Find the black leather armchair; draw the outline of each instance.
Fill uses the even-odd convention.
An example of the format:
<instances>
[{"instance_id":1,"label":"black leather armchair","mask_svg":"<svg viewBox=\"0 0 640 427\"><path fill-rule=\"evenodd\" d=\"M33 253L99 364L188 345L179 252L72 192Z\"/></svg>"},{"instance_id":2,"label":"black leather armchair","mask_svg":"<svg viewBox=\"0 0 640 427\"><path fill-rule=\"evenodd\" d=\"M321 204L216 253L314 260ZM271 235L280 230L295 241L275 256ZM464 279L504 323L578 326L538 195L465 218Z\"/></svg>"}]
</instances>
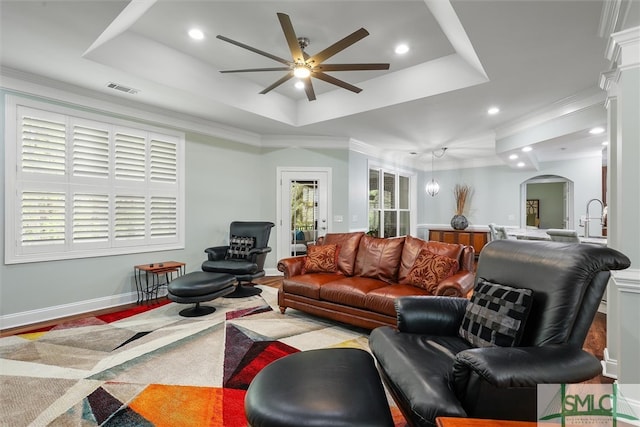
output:
<instances>
[{"instance_id":1,"label":"black leather armchair","mask_svg":"<svg viewBox=\"0 0 640 427\"><path fill-rule=\"evenodd\" d=\"M532 289L533 301L520 344L516 347L493 347L475 348L457 334L469 300L462 298L438 297L405 297L396 299L397 329L383 326L372 331L369 342L383 379L411 426L435 426L435 419L440 416L522 420L536 420L536 385L544 383L574 383L586 381L601 373L601 363L592 355L581 349L610 277L610 270L629 268L630 260L618 251L598 245L535 241L497 240L486 245L480 254L475 283L482 279L514 287Z\"/></svg>"},{"instance_id":2,"label":"black leather armchair","mask_svg":"<svg viewBox=\"0 0 640 427\"><path fill-rule=\"evenodd\" d=\"M251 222L235 221L230 224L230 242L233 237L254 238L254 245L243 258L235 258L229 257L229 245L225 246L212 247L205 249L209 259L203 262L201 267L203 271L231 274L235 276L238 283L234 292L224 297L231 298L247 297L261 293L261 289L254 287L252 281L265 275L264 266L267 255L272 250L268 245L271 229L275 224L271 222ZM245 281L249 285L242 285Z\"/></svg>"}]
</instances>

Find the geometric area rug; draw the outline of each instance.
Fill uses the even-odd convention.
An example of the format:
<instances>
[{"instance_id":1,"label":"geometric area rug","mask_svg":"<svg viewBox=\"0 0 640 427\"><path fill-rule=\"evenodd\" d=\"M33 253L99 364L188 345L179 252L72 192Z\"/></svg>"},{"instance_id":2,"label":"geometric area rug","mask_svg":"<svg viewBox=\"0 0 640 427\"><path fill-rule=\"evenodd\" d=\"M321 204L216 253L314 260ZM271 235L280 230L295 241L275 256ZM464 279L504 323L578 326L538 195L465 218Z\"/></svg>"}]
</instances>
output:
<instances>
[{"instance_id":1,"label":"geometric area rug","mask_svg":"<svg viewBox=\"0 0 640 427\"><path fill-rule=\"evenodd\" d=\"M217 311L207 316L188 318L177 315L186 305L169 302L112 315L85 318L63 323L49 329L0 338L0 426L75 426L242 427L247 425L244 413L244 399L247 387L257 372L272 361L292 353L320 348L353 347L369 351L367 330L340 325L290 309L283 316L277 308L277 288L261 286L261 295L238 299L220 298L204 304L215 306ZM405 421L392 399L388 396L395 426L405 426Z\"/></svg>"}]
</instances>

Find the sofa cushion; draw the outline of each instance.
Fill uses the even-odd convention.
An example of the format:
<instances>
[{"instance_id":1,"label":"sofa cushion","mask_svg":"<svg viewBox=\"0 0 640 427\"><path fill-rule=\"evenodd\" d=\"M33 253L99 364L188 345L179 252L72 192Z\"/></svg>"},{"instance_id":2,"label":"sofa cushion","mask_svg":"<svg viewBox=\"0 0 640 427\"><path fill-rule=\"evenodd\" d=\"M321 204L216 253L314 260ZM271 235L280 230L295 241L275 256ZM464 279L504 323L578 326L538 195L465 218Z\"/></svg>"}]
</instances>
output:
<instances>
[{"instance_id":1,"label":"sofa cushion","mask_svg":"<svg viewBox=\"0 0 640 427\"><path fill-rule=\"evenodd\" d=\"M460 262L461 255L465 245L432 241L428 241L407 235L405 241L402 253L401 261L398 273L398 283L408 283L406 278L410 271L413 267L416 259L423 248L427 248L433 253L451 258Z\"/></svg>"},{"instance_id":2,"label":"sofa cushion","mask_svg":"<svg viewBox=\"0 0 640 427\"><path fill-rule=\"evenodd\" d=\"M334 244L327 244L323 245L307 245L307 256L305 257L304 272L306 273L333 272L337 272L337 259L339 251L339 247Z\"/></svg>"},{"instance_id":3,"label":"sofa cushion","mask_svg":"<svg viewBox=\"0 0 640 427\"><path fill-rule=\"evenodd\" d=\"M522 338L525 322L530 310L533 299L531 289L519 289L486 281L480 278L469 303L466 308L465 315L459 330L459 335L473 345L477 347L504 346L517 346Z\"/></svg>"},{"instance_id":4,"label":"sofa cushion","mask_svg":"<svg viewBox=\"0 0 640 427\"><path fill-rule=\"evenodd\" d=\"M363 236L360 242L356 258L354 274L358 276L372 278L384 281L390 283L397 283L398 271L405 238L380 238L368 236Z\"/></svg>"},{"instance_id":5,"label":"sofa cushion","mask_svg":"<svg viewBox=\"0 0 640 427\"><path fill-rule=\"evenodd\" d=\"M337 265L338 267L338 271L348 276L352 276L354 273L354 265L360 241L364 233L362 232L355 232L351 233L329 233L324 236L323 244L337 244L340 248Z\"/></svg>"},{"instance_id":6,"label":"sofa cushion","mask_svg":"<svg viewBox=\"0 0 640 427\"><path fill-rule=\"evenodd\" d=\"M283 279L282 290L287 293L306 297L318 300L320 299L320 288L327 283L345 276L335 273L311 273L309 274L303 274Z\"/></svg>"},{"instance_id":7,"label":"sofa cushion","mask_svg":"<svg viewBox=\"0 0 640 427\"><path fill-rule=\"evenodd\" d=\"M421 288L426 290L432 294L435 294L438 284L448 277L456 273L459 269L459 265L457 260L448 257L435 254L425 247L420 252L414 263L412 268L406 278L407 283Z\"/></svg>"},{"instance_id":8,"label":"sofa cushion","mask_svg":"<svg viewBox=\"0 0 640 427\"><path fill-rule=\"evenodd\" d=\"M335 280L324 284L320 288L320 299L323 300L358 308L366 308L366 295L371 291L378 288L389 286L380 280L356 276L348 277L337 275Z\"/></svg>"},{"instance_id":9,"label":"sofa cushion","mask_svg":"<svg viewBox=\"0 0 640 427\"><path fill-rule=\"evenodd\" d=\"M418 288L412 285L402 284L394 284L392 285L388 285L369 291L365 297L365 307L369 310L379 313L396 317L395 300L396 298L404 296L412 296L421 295L428 296L432 294L423 289Z\"/></svg>"}]
</instances>

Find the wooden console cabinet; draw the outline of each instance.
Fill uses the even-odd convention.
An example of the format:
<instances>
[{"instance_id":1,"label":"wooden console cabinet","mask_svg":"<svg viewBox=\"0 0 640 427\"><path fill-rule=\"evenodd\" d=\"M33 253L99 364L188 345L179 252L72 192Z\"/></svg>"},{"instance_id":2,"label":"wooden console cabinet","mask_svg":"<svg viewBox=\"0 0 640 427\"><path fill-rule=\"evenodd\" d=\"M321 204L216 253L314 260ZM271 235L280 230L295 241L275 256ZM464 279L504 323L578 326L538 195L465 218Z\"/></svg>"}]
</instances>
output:
<instances>
[{"instance_id":1,"label":"wooden console cabinet","mask_svg":"<svg viewBox=\"0 0 640 427\"><path fill-rule=\"evenodd\" d=\"M489 242L490 234L488 230L456 230L452 228L446 228L429 228L429 240L451 243L463 244L465 245L474 247L476 260L477 259L483 247Z\"/></svg>"}]
</instances>

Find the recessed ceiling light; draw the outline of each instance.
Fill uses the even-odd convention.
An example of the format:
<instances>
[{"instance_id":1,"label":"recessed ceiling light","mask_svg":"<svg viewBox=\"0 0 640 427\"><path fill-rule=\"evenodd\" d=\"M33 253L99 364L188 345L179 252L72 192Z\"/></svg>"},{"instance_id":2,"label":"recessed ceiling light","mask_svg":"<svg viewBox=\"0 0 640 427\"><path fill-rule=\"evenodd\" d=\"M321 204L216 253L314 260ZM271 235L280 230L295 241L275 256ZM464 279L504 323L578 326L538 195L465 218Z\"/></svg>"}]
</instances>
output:
<instances>
[{"instance_id":1,"label":"recessed ceiling light","mask_svg":"<svg viewBox=\"0 0 640 427\"><path fill-rule=\"evenodd\" d=\"M524 167L525 165L525 163L523 162L518 162L517 165L519 167Z\"/></svg>"},{"instance_id":2,"label":"recessed ceiling light","mask_svg":"<svg viewBox=\"0 0 640 427\"><path fill-rule=\"evenodd\" d=\"M589 131L590 134L595 134L593 135L601 134L605 132L605 129L601 127L595 127L590 130Z\"/></svg>"},{"instance_id":3,"label":"recessed ceiling light","mask_svg":"<svg viewBox=\"0 0 640 427\"><path fill-rule=\"evenodd\" d=\"M510 160L513 160L518 159L518 155L516 154L511 154L509 157Z\"/></svg>"},{"instance_id":4,"label":"recessed ceiling light","mask_svg":"<svg viewBox=\"0 0 640 427\"><path fill-rule=\"evenodd\" d=\"M529 152L532 151L532 147L528 146L524 146L526 147L523 147L521 151L525 152Z\"/></svg>"},{"instance_id":5,"label":"recessed ceiling light","mask_svg":"<svg viewBox=\"0 0 640 427\"><path fill-rule=\"evenodd\" d=\"M190 29L188 33L191 38L195 40L200 40L204 39L204 34L200 29L194 28L192 29Z\"/></svg>"},{"instance_id":6,"label":"recessed ceiling light","mask_svg":"<svg viewBox=\"0 0 640 427\"><path fill-rule=\"evenodd\" d=\"M603 141L602 144L603 146L607 146L609 143L609 141Z\"/></svg>"},{"instance_id":7,"label":"recessed ceiling light","mask_svg":"<svg viewBox=\"0 0 640 427\"><path fill-rule=\"evenodd\" d=\"M396 46L395 51L396 54L406 54L409 50L409 46L405 44L400 44Z\"/></svg>"},{"instance_id":8,"label":"recessed ceiling light","mask_svg":"<svg viewBox=\"0 0 640 427\"><path fill-rule=\"evenodd\" d=\"M487 112L490 115L494 115L499 113L500 111L501 110L497 107L492 107L488 109Z\"/></svg>"},{"instance_id":9,"label":"recessed ceiling light","mask_svg":"<svg viewBox=\"0 0 640 427\"><path fill-rule=\"evenodd\" d=\"M299 89L301 89L299 90L304 89L305 86L303 81L298 80L295 84L295 88Z\"/></svg>"}]
</instances>

